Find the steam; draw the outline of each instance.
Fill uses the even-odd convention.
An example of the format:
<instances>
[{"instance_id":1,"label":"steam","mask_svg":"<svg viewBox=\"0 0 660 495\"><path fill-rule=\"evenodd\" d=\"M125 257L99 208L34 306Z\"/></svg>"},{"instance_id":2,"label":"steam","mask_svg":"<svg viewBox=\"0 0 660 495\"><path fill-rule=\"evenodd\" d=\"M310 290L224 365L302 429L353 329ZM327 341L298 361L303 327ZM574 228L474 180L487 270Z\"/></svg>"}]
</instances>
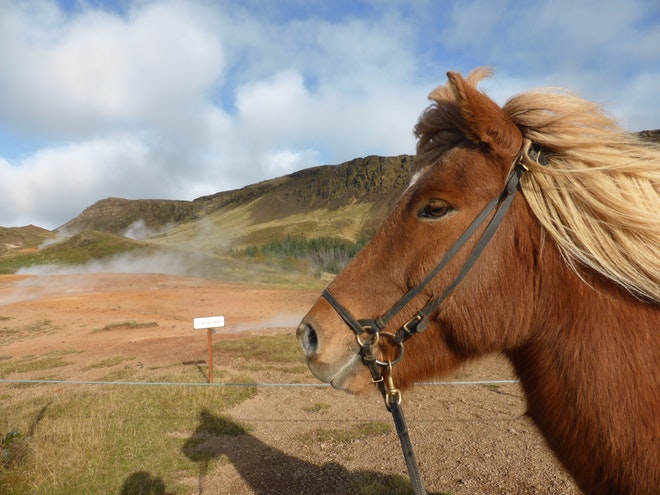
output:
<instances>
[{"instance_id":1,"label":"steam","mask_svg":"<svg viewBox=\"0 0 660 495\"><path fill-rule=\"evenodd\" d=\"M0 306L23 301L39 299L56 293L81 292L94 289L85 277L65 277L79 275L116 273L123 274L155 274L225 280L232 280L250 283L266 283L281 279L281 273L278 269L237 260L225 258L230 245L230 237L223 235L213 222L201 220L194 225L193 235L188 231L182 236L173 235L167 238L167 244L158 245L158 241L148 241L152 249L130 251L76 265L36 265L19 269L15 274L32 276L16 283L12 292L0 291ZM234 331L244 331L258 328L295 327L302 317L298 315L280 315L270 319L241 325L233 328ZM161 234L147 227L143 220L137 220L123 234L137 238L153 237ZM62 241L71 236L71 232L58 232L58 238L40 247Z\"/></svg>"},{"instance_id":2,"label":"steam","mask_svg":"<svg viewBox=\"0 0 660 495\"><path fill-rule=\"evenodd\" d=\"M272 328L296 328L304 316L304 313L296 314L289 313L291 314L279 314L272 317L252 322L245 322L230 326L229 330L232 332L242 332L254 330L262 330Z\"/></svg>"},{"instance_id":3,"label":"steam","mask_svg":"<svg viewBox=\"0 0 660 495\"><path fill-rule=\"evenodd\" d=\"M123 253L98 260L92 260L84 264L64 266L56 265L40 265L22 268L16 272L20 275L53 276L58 275L72 275L96 273L130 273L134 274L143 273L163 274L168 275L201 277L205 275L204 265L208 262L203 254L181 251L162 250L154 253Z\"/></svg>"},{"instance_id":4,"label":"steam","mask_svg":"<svg viewBox=\"0 0 660 495\"><path fill-rule=\"evenodd\" d=\"M154 230L147 226L143 219L138 219L132 223L122 234L125 237L135 240L143 240L154 236L156 233Z\"/></svg>"},{"instance_id":5,"label":"steam","mask_svg":"<svg viewBox=\"0 0 660 495\"><path fill-rule=\"evenodd\" d=\"M49 239L47 239L41 243L38 247L39 250L66 240L74 234L65 229L61 230L56 230L56 237Z\"/></svg>"},{"instance_id":6,"label":"steam","mask_svg":"<svg viewBox=\"0 0 660 495\"><path fill-rule=\"evenodd\" d=\"M172 224L167 224L156 230L148 226L144 220L141 218L132 223L121 235L130 239L137 240L144 240L152 238L158 235L172 227Z\"/></svg>"},{"instance_id":7,"label":"steam","mask_svg":"<svg viewBox=\"0 0 660 495\"><path fill-rule=\"evenodd\" d=\"M15 283L10 291L1 295L0 306L25 301L36 300L58 294L74 294L95 291L94 279L86 275L115 273L130 274L157 274L207 278L213 272L209 267L211 260L198 253L169 250L164 250L153 253L126 253L78 265L61 266L57 265L39 265L19 269L16 275L28 275L32 276Z\"/></svg>"},{"instance_id":8,"label":"steam","mask_svg":"<svg viewBox=\"0 0 660 495\"><path fill-rule=\"evenodd\" d=\"M200 240L212 238L219 247L226 248L217 229L202 220L197 226L197 231L192 239L177 243L175 247L164 247L158 250L126 252L76 265L38 265L21 268L15 273L21 275L50 276L101 273L159 274L179 276L206 277L212 276L214 271L213 266L217 267L219 260L204 253L205 249L200 249ZM121 235L134 240L144 240L156 237L173 226L169 224L157 230L150 228L142 218L132 223ZM57 237L48 240L40 245L39 249L67 240L75 233L65 229L57 230Z\"/></svg>"},{"instance_id":9,"label":"steam","mask_svg":"<svg viewBox=\"0 0 660 495\"><path fill-rule=\"evenodd\" d=\"M55 295L83 293L94 290L94 285L92 280L88 277L67 277L66 280L61 277L55 276L50 277L30 277L16 282L8 293L2 294L0 301L0 306L13 304L20 302L37 300Z\"/></svg>"}]
</instances>

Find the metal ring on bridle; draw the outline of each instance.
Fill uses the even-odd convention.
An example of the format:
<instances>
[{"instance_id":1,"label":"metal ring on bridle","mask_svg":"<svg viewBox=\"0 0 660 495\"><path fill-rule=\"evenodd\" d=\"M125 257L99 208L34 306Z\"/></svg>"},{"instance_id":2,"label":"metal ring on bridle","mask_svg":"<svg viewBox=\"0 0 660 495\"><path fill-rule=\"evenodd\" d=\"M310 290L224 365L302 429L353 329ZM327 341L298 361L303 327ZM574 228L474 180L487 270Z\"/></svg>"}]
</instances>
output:
<instances>
[{"instance_id":1,"label":"metal ring on bridle","mask_svg":"<svg viewBox=\"0 0 660 495\"><path fill-rule=\"evenodd\" d=\"M371 346L375 346L379 343L380 335L379 331L374 333L369 333L369 338L373 340L368 344ZM360 334L356 334L356 339L361 349L362 348L368 343L362 341L360 338Z\"/></svg>"},{"instance_id":2,"label":"metal ring on bridle","mask_svg":"<svg viewBox=\"0 0 660 495\"><path fill-rule=\"evenodd\" d=\"M390 337L393 343L397 345L399 351L398 355L393 360L383 361L376 359L376 364L383 367L390 367L395 364L399 362L402 358L404 354L404 349L403 342L398 342L395 335L391 333L387 332L379 332L380 335Z\"/></svg>"}]
</instances>

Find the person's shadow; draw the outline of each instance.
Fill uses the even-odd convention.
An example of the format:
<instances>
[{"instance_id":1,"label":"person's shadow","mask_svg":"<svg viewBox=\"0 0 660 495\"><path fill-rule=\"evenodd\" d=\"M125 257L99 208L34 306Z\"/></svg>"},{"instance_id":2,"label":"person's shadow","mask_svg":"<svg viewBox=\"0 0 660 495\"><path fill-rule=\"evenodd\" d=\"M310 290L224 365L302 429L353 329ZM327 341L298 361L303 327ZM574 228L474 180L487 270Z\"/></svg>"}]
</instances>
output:
<instances>
[{"instance_id":1,"label":"person's shadow","mask_svg":"<svg viewBox=\"0 0 660 495\"><path fill-rule=\"evenodd\" d=\"M165 485L162 479L157 477L153 477L147 472L139 471L130 475L124 482L120 495L167 495L165 489Z\"/></svg>"},{"instance_id":2,"label":"person's shadow","mask_svg":"<svg viewBox=\"0 0 660 495\"><path fill-rule=\"evenodd\" d=\"M346 494L377 493L381 495L401 495L412 494L413 490L410 483L405 477L396 475L392 476L372 471L351 472L337 463L328 463L320 466L287 454L266 444L248 433L245 428L227 417L214 415L204 410L200 414L200 423L193 435L187 440L182 448L183 453L190 459L199 464L199 494L203 493L204 480L208 472L210 461L221 456L226 456L231 463L256 495L327 494Z\"/></svg>"}]
</instances>

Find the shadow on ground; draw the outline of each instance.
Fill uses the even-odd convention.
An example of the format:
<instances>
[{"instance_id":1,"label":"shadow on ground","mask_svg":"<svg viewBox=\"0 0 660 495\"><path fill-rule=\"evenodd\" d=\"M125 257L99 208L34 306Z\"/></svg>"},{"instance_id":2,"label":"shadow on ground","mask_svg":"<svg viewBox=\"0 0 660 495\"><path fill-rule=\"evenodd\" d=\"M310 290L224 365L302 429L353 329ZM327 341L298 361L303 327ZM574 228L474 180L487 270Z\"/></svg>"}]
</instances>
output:
<instances>
[{"instance_id":1,"label":"shadow on ground","mask_svg":"<svg viewBox=\"0 0 660 495\"><path fill-rule=\"evenodd\" d=\"M157 477L153 477L147 472L139 471L130 475L124 482L120 495L169 495L165 490L165 485L162 479Z\"/></svg>"},{"instance_id":2,"label":"shadow on ground","mask_svg":"<svg viewBox=\"0 0 660 495\"><path fill-rule=\"evenodd\" d=\"M355 494L404 495L413 493L410 482L402 476L393 476L371 471L362 471L352 472L337 463L327 463L320 466L287 454L266 444L249 433L244 427L227 417L214 415L206 411L201 411L199 419L199 425L194 433L185 443L182 449L184 454L199 465L199 493L204 493L204 483L212 460L225 455L255 495L287 495L294 494L310 495Z\"/></svg>"}]
</instances>

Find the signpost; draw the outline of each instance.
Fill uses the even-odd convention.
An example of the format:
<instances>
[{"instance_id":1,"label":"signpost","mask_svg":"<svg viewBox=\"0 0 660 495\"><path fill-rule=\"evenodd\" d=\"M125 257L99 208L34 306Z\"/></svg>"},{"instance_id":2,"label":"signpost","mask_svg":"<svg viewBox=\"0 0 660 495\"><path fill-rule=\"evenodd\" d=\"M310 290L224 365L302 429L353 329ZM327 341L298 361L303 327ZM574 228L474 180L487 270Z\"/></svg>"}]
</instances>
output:
<instances>
[{"instance_id":1,"label":"signpost","mask_svg":"<svg viewBox=\"0 0 660 495\"><path fill-rule=\"evenodd\" d=\"M224 316L215 316L213 317L208 317L194 318L193 321L194 329L207 329L208 351L208 379L209 383L213 383L213 359L212 340L212 336L215 332L215 328L224 327Z\"/></svg>"}]
</instances>

